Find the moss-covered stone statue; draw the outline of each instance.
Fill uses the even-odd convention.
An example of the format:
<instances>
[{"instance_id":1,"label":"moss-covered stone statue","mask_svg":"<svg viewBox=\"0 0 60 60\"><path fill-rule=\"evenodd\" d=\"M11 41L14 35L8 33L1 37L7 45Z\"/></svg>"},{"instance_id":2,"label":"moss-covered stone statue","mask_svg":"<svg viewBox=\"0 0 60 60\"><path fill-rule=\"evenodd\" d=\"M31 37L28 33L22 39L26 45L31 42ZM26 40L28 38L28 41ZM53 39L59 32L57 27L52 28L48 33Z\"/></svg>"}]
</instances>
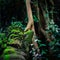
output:
<instances>
[{"instance_id":1,"label":"moss-covered stone statue","mask_svg":"<svg viewBox=\"0 0 60 60\"><path fill-rule=\"evenodd\" d=\"M32 43L33 31L31 30L24 32L25 31L21 28L22 24L19 22L13 22L8 28L6 31L7 31L7 42L6 43L7 45L3 51L3 54L1 56L2 60L27 60L28 59L27 56L28 58L29 45Z\"/></svg>"}]
</instances>

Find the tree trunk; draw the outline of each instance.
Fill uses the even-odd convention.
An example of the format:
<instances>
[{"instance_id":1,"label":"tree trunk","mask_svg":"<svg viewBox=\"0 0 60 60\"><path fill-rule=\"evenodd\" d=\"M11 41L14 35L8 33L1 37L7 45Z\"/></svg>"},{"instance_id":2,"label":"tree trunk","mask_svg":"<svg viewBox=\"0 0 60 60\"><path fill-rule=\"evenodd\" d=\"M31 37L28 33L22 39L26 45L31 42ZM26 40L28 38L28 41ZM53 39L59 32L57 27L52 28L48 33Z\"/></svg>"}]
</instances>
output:
<instances>
[{"instance_id":1,"label":"tree trunk","mask_svg":"<svg viewBox=\"0 0 60 60\"><path fill-rule=\"evenodd\" d=\"M26 0L26 5L28 17L28 22L29 20L33 21L32 12L30 2L30 0Z\"/></svg>"},{"instance_id":2,"label":"tree trunk","mask_svg":"<svg viewBox=\"0 0 60 60\"><path fill-rule=\"evenodd\" d=\"M47 0L44 0L44 1L38 1L41 2L39 3L40 6L39 8L40 10L38 10L38 7L37 7L37 11L40 11L38 13L40 12L40 14L38 14L38 19L39 17L41 18L39 19L39 25L41 26L39 28L40 28L40 30L48 40L50 36L49 35L48 33L46 33L45 29L48 28L49 29L49 24L51 20L53 20L53 7L54 5L52 0L49 0L48 2L49 2L50 4L52 4L50 5L51 6L51 10L50 11L48 10L49 7L48 6ZM49 15L50 11L52 11L51 16L52 18L50 18L50 15ZM45 2L43 3L43 2ZM44 4L45 3L45 5ZM52 6L51 5L52 5Z\"/></svg>"}]
</instances>

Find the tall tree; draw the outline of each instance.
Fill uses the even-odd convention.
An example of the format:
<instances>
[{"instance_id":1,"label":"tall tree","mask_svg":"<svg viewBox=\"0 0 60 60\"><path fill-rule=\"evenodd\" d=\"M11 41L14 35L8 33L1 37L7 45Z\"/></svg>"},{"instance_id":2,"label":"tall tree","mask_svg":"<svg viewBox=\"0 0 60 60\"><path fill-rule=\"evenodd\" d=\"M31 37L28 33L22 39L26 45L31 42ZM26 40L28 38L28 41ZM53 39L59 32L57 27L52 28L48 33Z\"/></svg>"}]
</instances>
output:
<instances>
[{"instance_id":1,"label":"tall tree","mask_svg":"<svg viewBox=\"0 0 60 60\"><path fill-rule=\"evenodd\" d=\"M38 48L38 46L36 42L34 41L36 36L34 25L34 21L32 11L30 2L32 1L30 0L26 0L26 6L27 10L28 20L27 28L25 30L31 29L34 33L32 40L33 43L36 49ZM39 52L39 48L37 51Z\"/></svg>"}]
</instances>

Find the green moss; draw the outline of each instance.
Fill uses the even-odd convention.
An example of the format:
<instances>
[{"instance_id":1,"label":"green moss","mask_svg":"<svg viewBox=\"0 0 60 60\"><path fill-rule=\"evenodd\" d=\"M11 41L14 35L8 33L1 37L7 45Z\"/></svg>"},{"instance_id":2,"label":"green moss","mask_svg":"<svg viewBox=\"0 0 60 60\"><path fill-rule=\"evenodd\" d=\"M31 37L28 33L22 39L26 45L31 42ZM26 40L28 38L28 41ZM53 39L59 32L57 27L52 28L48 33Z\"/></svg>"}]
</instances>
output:
<instances>
[{"instance_id":1,"label":"green moss","mask_svg":"<svg viewBox=\"0 0 60 60\"><path fill-rule=\"evenodd\" d=\"M4 60L9 60L10 58L10 56L9 55L5 55L4 58Z\"/></svg>"},{"instance_id":2,"label":"green moss","mask_svg":"<svg viewBox=\"0 0 60 60\"><path fill-rule=\"evenodd\" d=\"M12 47L9 46L4 50L3 55L11 54L12 52L12 54L15 53L15 49Z\"/></svg>"},{"instance_id":3,"label":"green moss","mask_svg":"<svg viewBox=\"0 0 60 60\"><path fill-rule=\"evenodd\" d=\"M32 30L28 30L28 31L23 33L26 35L25 40L29 43L31 43L32 42L33 32Z\"/></svg>"}]
</instances>

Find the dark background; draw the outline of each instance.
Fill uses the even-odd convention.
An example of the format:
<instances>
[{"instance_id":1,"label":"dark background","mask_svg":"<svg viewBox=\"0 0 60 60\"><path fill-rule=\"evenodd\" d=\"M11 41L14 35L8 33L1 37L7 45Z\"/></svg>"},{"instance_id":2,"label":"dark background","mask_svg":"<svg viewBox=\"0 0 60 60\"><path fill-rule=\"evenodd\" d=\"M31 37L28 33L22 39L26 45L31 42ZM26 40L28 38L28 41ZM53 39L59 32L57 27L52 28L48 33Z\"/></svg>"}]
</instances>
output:
<instances>
[{"instance_id":1,"label":"dark background","mask_svg":"<svg viewBox=\"0 0 60 60\"><path fill-rule=\"evenodd\" d=\"M0 0L0 28L3 27L5 27L9 25L11 21L11 17L15 17L16 19L20 21L24 21L24 20L26 16L26 8L24 0ZM54 20L56 24L60 27L60 0L54 0Z\"/></svg>"}]
</instances>

